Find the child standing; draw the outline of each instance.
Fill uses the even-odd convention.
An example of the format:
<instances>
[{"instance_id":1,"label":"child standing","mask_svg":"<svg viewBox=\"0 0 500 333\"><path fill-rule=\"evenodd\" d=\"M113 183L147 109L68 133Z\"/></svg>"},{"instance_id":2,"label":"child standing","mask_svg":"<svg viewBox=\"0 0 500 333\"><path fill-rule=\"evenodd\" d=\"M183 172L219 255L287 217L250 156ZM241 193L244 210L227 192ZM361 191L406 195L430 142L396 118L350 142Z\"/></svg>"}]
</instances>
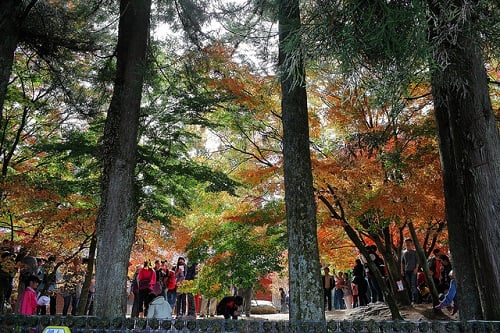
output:
<instances>
[{"instance_id":1,"label":"child standing","mask_svg":"<svg viewBox=\"0 0 500 333\"><path fill-rule=\"evenodd\" d=\"M38 305L37 300L36 290L40 282L39 278L35 275L31 275L28 279L26 284L26 288L21 297L20 310L20 314L28 316L36 314Z\"/></svg>"}]
</instances>

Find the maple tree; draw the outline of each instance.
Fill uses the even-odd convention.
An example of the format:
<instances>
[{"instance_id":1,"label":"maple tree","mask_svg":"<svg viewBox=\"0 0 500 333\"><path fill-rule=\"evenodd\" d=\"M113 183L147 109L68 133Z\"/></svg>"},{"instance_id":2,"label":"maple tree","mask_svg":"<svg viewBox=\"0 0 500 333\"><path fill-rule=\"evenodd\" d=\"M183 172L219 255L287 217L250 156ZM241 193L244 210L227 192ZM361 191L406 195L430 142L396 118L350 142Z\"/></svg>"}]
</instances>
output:
<instances>
[{"instance_id":1,"label":"maple tree","mask_svg":"<svg viewBox=\"0 0 500 333\"><path fill-rule=\"evenodd\" d=\"M36 186L34 182L23 180L24 176L14 177L4 184L2 190L9 192L9 200L5 203L3 213L10 217L11 225L5 226L12 230L19 245L30 249L31 253L44 257L56 254L63 260L70 258L82 253L92 237L95 219L95 202L93 203L91 198L75 194L63 196L54 192L49 188L43 188L40 183Z\"/></svg>"},{"instance_id":2,"label":"maple tree","mask_svg":"<svg viewBox=\"0 0 500 333\"><path fill-rule=\"evenodd\" d=\"M424 229L429 221L442 221L442 191L440 185L439 158L432 133L433 123L427 110L428 101L410 100L404 107L388 103L378 104L374 93L361 85L357 87L343 85L330 78L328 81L317 80L319 96L326 105L320 110L321 117L311 128L318 135L314 145L315 158L313 164L316 190L328 213L321 215L327 225L343 227L362 254L365 245L374 243L384 256L392 287L391 295L400 296L398 302L407 303L406 295L397 292L396 281L400 279L397 259L401 253L401 248L403 231L409 221L414 221ZM414 94L419 95L425 87L411 87ZM394 305L393 316L398 316ZM352 266L354 257L349 261Z\"/></svg>"},{"instance_id":3,"label":"maple tree","mask_svg":"<svg viewBox=\"0 0 500 333\"><path fill-rule=\"evenodd\" d=\"M13 248L9 251L21 250L37 257L46 258L53 256L56 260L54 264L55 270L75 259L89 256L88 249L94 238L95 217L96 207L95 196L78 194L72 191L69 193L65 192L75 178L71 169L65 164L58 168L52 168L48 163L43 166L33 161L23 162L23 169L18 166L17 171L23 171L16 175L9 175L1 188L4 198L1 211L2 217L7 218L7 223L2 223L3 230L9 230ZM61 177L65 178L57 183L65 185L60 189L55 182L49 181L50 177Z\"/></svg>"},{"instance_id":4,"label":"maple tree","mask_svg":"<svg viewBox=\"0 0 500 333\"><path fill-rule=\"evenodd\" d=\"M235 61L238 50L224 45L242 42L239 36L216 43L204 44L201 22L208 18L199 6L190 2L180 8L180 17L172 15L174 29L183 27L197 47L182 53L172 38L166 43L151 40L149 52L153 65L144 66L145 81L138 135L137 165L131 177L135 177L138 227L133 240L128 270L150 257L171 260L184 250L203 261L198 288L207 294L222 295L230 283L243 285L242 281L220 280L220 272L238 272L252 286L261 272L251 267L242 267L228 255L265 256L265 249L278 249L272 262L276 270L288 261L276 234L283 236L283 141L282 114L279 103L280 87L274 75L263 75L246 59ZM427 21L423 7L392 3L369 3L352 0L336 6L319 1L303 6L308 25L302 25L300 39L314 42L314 47L298 48L292 59L306 48L308 56L318 52L314 62L308 60L309 134L315 196L319 200L317 237L321 262L346 271L366 244L376 244L386 260L392 292L399 276L398 261L409 226L415 226L418 240L427 255L436 246L448 246L442 182L427 72L423 59L428 53L426 38ZM65 261L86 254L95 238L95 217L98 204L96 150L103 127L102 114L111 94L116 63L111 55L100 60L80 51L96 50L89 28L95 17L115 17L118 12L115 5L96 2L97 8L79 1L66 8L60 0L23 2L64 16L36 17L25 7L28 19L17 25L24 33L16 41L10 16L0 16L0 30L8 37L0 42L0 77L2 170L1 225L10 231L10 238L42 256L58 251ZM242 36L249 36L252 28L266 26L262 18L274 20L276 11L263 3L245 7L251 11L226 11ZM493 56L488 66L490 81L498 80L498 63ZM493 108L498 114L498 85L492 83L490 90ZM217 247L218 255L203 258L194 250ZM161 2L154 20L174 9L167 3ZM233 253L236 241L241 241L250 252ZM48 34L38 37L32 33L48 22ZM92 38L65 38L76 24L78 36L87 35ZM112 37L99 34L99 43L113 45ZM5 0L0 6L8 14L15 2ZM258 54L269 57L269 49L259 44ZM84 15L68 21L74 9ZM51 28L67 21L63 32ZM402 22L413 22L415 29L407 30ZM225 233L239 235L235 240L223 237ZM341 68L330 66L333 56ZM347 76L335 75L353 67ZM13 53L12 66L4 62ZM61 236L60 231L69 233L71 240ZM252 43L263 42L263 38L253 38ZM312 12L317 4L322 11Z\"/></svg>"},{"instance_id":5,"label":"maple tree","mask_svg":"<svg viewBox=\"0 0 500 333\"><path fill-rule=\"evenodd\" d=\"M190 262L200 263L202 268L198 277L197 289L201 294L219 296L227 295L231 287L254 289L258 285L258 281L271 272L280 272L283 268L283 253L285 249L285 229L282 206L273 202L265 203L242 199L225 193L213 194L200 192L197 199L198 204L187 217L186 221L191 227L190 240L185 249Z\"/></svg>"}]
</instances>

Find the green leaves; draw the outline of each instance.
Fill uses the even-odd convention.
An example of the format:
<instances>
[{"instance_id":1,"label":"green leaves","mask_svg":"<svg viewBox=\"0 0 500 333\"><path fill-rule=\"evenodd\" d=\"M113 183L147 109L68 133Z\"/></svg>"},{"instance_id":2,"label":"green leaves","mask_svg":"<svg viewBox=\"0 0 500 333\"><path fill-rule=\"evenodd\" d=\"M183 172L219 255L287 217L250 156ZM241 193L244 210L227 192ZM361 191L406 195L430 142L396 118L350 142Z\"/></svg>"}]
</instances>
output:
<instances>
[{"instance_id":1,"label":"green leaves","mask_svg":"<svg viewBox=\"0 0 500 333\"><path fill-rule=\"evenodd\" d=\"M283 259L282 254L286 247L285 226L282 222L284 218L284 213L282 203L272 202L259 209L257 208L234 216L227 215L223 220L216 223L210 219L198 221L200 224L193 233L192 240L188 246L188 255L190 260L204 263L208 272L216 271L219 276L229 277L222 280L215 280L227 291L231 285L241 288L251 288L255 286L260 278L271 272L278 272L282 270ZM213 287L212 282L204 288ZM202 290L202 293L210 291Z\"/></svg>"}]
</instances>

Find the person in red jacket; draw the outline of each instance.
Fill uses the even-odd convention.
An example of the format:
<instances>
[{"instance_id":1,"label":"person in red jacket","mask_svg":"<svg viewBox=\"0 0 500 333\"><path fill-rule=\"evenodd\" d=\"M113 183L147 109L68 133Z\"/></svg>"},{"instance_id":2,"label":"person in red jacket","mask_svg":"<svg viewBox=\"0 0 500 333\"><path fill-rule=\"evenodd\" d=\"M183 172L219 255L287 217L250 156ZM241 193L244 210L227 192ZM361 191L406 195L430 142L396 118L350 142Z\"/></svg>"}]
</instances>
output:
<instances>
[{"instance_id":1,"label":"person in red jacket","mask_svg":"<svg viewBox=\"0 0 500 333\"><path fill-rule=\"evenodd\" d=\"M31 275L28 279L26 284L26 288L23 293L21 297L20 308L20 314L28 316L37 314L37 305L38 307L36 291L40 282L39 278L35 275Z\"/></svg>"},{"instance_id":2,"label":"person in red jacket","mask_svg":"<svg viewBox=\"0 0 500 333\"><path fill-rule=\"evenodd\" d=\"M152 291L154 286L156 283L156 273L153 268L151 261L144 261L144 266L139 272L137 279L138 279L138 285L139 289L138 293L139 299L139 307L138 312L143 313L143 317L147 317L148 304L147 300L148 296Z\"/></svg>"},{"instance_id":3,"label":"person in red jacket","mask_svg":"<svg viewBox=\"0 0 500 333\"><path fill-rule=\"evenodd\" d=\"M167 290L166 292L166 296L167 300L173 310L175 306L177 295L176 288L177 290L177 282L174 269L170 270L171 269L167 269L166 275L164 279L165 283L164 283Z\"/></svg>"}]
</instances>

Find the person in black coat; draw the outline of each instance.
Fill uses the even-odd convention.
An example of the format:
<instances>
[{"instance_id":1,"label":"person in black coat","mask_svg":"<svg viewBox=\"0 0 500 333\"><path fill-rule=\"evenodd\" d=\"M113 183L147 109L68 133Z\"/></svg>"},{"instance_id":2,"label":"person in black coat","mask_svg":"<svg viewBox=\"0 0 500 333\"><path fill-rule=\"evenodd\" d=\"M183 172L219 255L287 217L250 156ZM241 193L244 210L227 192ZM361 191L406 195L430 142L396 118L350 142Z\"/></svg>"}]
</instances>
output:
<instances>
[{"instance_id":1,"label":"person in black coat","mask_svg":"<svg viewBox=\"0 0 500 333\"><path fill-rule=\"evenodd\" d=\"M367 292L368 290L368 283L365 278L365 271L360 259L355 259L355 265L353 268L353 277L352 284L355 284L358 292L356 306L364 306L368 304Z\"/></svg>"},{"instance_id":2,"label":"person in black coat","mask_svg":"<svg viewBox=\"0 0 500 333\"><path fill-rule=\"evenodd\" d=\"M185 278L187 281L196 279L198 270L197 265L197 263L192 263L187 266L187 268ZM188 316L191 317L196 317L195 305L195 301L193 293L187 293L188 311Z\"/></svg>"},{"instance_id":3,"label":"person in black coat","mask_svg":"<svg viewBox=\"0 0 500 333\"><path fill-rule=\"evenodd\" d=\"M240 296L226 296L219 302L216 309L217 311L217 315L223 315L225 319L227 319L231 318L235 320L237 319L238 315L238 307L242 305L243 303L243 298Z\"/></svg>"},{"instance_id":4,"label":"person in black coat","mask_svg":"<svg viewBox=\"0 0 500 333\"><path fill-rule=\"evenodd\" d=\"M324 275L322 275L322 280L323 292L325 308L326 310L331 311L332 309L332 292L335 286L335 282L334 277L329 274L330 269L328 268L330 267L324 267Z\"/></svg>"}]
</instances>

